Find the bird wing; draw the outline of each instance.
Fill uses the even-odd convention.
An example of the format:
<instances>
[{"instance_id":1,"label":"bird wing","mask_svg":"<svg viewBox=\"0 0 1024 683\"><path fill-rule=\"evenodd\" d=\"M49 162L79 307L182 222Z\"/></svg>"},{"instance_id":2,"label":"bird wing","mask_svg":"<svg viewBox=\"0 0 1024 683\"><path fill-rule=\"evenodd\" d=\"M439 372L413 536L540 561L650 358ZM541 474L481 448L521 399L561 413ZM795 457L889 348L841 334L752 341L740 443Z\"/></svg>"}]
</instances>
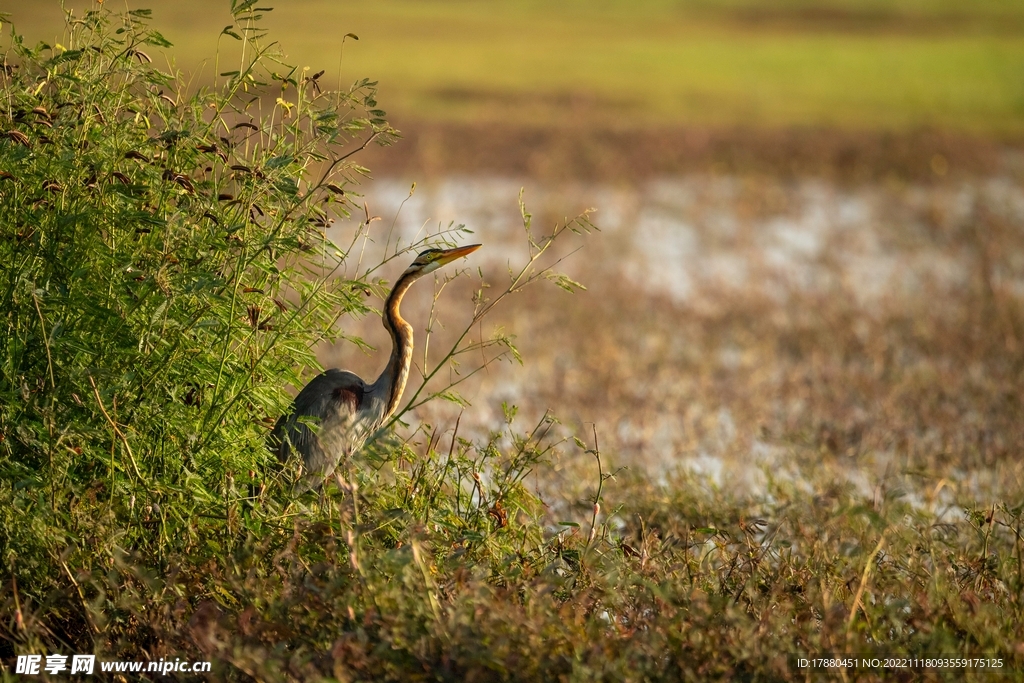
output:
<instances>
[{"instance_id":1,"label":"bird wing","mask_svg":"<svg viewBox=\"0 0 1024 683\"><path fill-rule=\"evenodd\" d=\"M339 429L343 431L356 415L367 391L366 382L352 373L335 369L329 369L311 380L294 399L290 411L278 420L269 438L269 446L282 462L288 459L293 451L297 451L303 462L305 472L322 476L329 474L337 465L342 455L335 438L327 440L328 449L319 437L319 432Z\"/></svg>"}]
</instances>

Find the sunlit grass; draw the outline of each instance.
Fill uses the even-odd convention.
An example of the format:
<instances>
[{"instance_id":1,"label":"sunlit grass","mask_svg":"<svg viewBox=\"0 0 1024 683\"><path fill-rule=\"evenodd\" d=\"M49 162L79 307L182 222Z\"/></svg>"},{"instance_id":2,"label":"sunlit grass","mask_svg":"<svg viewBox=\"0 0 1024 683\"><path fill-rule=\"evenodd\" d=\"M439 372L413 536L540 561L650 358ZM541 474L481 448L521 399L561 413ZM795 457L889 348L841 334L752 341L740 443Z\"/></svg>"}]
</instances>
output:
<instances>
[{"instance_id":1,"label":"sunlit grass","mask_svg":"<svg viewBox=\"0 0 1024 683\"><path fill-rule=\"evenodd\" d=\"M826 126L897 130L927 126L990 134L1015 134L1024 131L1024 13L1014 3L990 2L964 9L954 4L844 2L818 3L790 2L780 7L759 2L617 3L551 5L524 1L499 3L394 0L374 3L340 3L306 0L280 3L266 20L292 61L337 77L342 35L352 32L360 37L346 42L342 82L365 76L381 81L382 102L397 119L478 120L569 126L583 122L632 127L654 124L717 126ZM213 80L217 66L197 59L215 52L213 36L227 18L227 7L186 0L180 3L151 3L168 22L173 57L182 68L199 70L199 81ZM30 35L45 36L32 16L16 10L15 17Z\"/></svg>"}]
</instances>

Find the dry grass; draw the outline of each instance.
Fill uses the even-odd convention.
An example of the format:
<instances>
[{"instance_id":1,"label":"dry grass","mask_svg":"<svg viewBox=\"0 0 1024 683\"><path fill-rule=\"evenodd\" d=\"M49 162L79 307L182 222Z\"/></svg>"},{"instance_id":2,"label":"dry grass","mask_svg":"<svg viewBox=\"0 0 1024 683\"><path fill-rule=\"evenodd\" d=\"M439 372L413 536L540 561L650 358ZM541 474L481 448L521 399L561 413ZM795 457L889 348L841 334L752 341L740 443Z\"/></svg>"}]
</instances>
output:
<instances>
[{"instance_id":1,"label":"dry grass","mask_svg":"<svg viewBox=\"0 0 1024 683\"><path fill-rule=\"evenodd\" d=\"M811 180L788 182L754 176L744 179L655 181L632 190L599 185L551 186L537 201L542 208L592 203L607 213L604 228L568 266L572 276L588 285L584 293L527 292L496 322L515 334L527 366L493 366L466 394L479 403L461 423L485 430L501 423L499 402L514 402L530 417L551 409L581 434L596 423L607 457L657 476L683 466L696 468L733 490L762 491L769 475L812 479L822 470L853 482L870 498L877 487L899 485L925 503L1010 500L1024 489L1024 474L1016 456L1024 447L1020 399L1024 313L1020 293L1024 269L1019 186L1009 180L861 186L842 190ZM411 231L425 216L467 219L490 252L489 274L516 253L508 215L495 204L512 183L455 180L417 188L419 203L405 204L402 223ZM340 348L324 358L371 375L380 359L353 356ZM419 323L430 298L425 290L407 304L410 317ZM457 318L462 293L448 289L441 307ZM372 340L382 340L373 318L352 329ZM454 419L438 405L420 416L429 423ZM395 197L397 184L384 183L377 197Z\"/></svg>"},{"instance_id":2,"label":"dry grass","mask_svg":"<svg viewBox=\"0 0 1024 683\"><path fill-rule=\"evenodd\" d=\"M387 150L370 150L366 160L377 177L426 179L479 174L564 184L585 181L631 185L646 180L692 174L761 176L768 180L793 180L810 177L851 185L884 181L926 182L994 176L1007 173L1007 148L1020 154L1020 139L995 140L986 137L924 129L905 132L845 131L828 128L797 128L761 130L754 127L720 128L682 125L628 129L588 124L585 112L590 105L584 100L569 107L572 124L548 127L484 123L446 124L413 118L397 122L404 138Z\"/></svg>"}]
</instances>

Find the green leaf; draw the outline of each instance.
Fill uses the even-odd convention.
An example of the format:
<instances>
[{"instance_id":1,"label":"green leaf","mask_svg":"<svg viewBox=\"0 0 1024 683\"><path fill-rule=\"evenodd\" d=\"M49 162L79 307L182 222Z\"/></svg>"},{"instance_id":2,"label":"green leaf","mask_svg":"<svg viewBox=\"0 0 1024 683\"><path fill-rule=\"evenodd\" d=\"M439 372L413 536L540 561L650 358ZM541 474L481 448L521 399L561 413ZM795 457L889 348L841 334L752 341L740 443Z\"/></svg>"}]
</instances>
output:
<instances>
[{"instance_id":1,"label":"green leaf","mask_svg":"<svg viewBox=\"0 0 1024 683\"><path fill-rule=\"evenodd\" d=\"M285 177L275 181L274 186L277 190L289 196L294 196L298 194L299 189L295 180L289 177Z\"/></svg>"},{"instance_id":2,"label":"green leaf","mask_svg":"<svg viewBox=\"0 0 1024 683\"><path fill-rule=\"evenodd\" d=\"M561 273L547 273L546 278L551 281L557 286L565 291L572 293L582 290L586 290L585 286L578 282Z\"/></svg>"},{"instance_id":3,"label":"green leaf","mask_svg":"<svg viewBox=\"0 0 1024 683\"><path fill-rule=\"evenodd\" d=\"M51 67L66 62L79 60L83 54L83 50L67 50L56 56L47 62L47 65Z\"/></svg>"},{"instance_id":4,"label":"green leaf","mask_svg":"<svg viewBox=\"0 0 1024 683\"><path fill-rule=\"evenodd\" d=\"M231 12L235 15L245 12L254 6L259 0L232 0L232 5Z\"/></svg>"},{"instance_id":5,"label":"green leaf","mask_svg":"<svg viewBox=\"0 0 1024 683\"><path fill-rule=\"evenodd\" d=\"M449 402L453 403L462 407L467 407L472 405L457 393L453 391L443 391L436 394L437 397Z\"/></svg>"},{"instance_id":6,"label":"green leaf","mask_svg":"<svg viewBox=\"0 0 1024 683\"><path fill-rule=\"evenodd\" d=\"M152 45L165 48L172 47L172 43L166 39L163 35L156 31L150 31L145 41L145 44Z\"/></svg>"},{"instance_id":7,"label":"green leaf","mask_svg":"<svg viewBox=\"0 0 1024 683\"><path fill-rule=\"evenodd\" d=\"M290 164L294 161L294 157L290 155L282 155L280 156L273 157L264 164L265 168L272 170L278 169L286 166Z\"/></svg>"}]
</instances>

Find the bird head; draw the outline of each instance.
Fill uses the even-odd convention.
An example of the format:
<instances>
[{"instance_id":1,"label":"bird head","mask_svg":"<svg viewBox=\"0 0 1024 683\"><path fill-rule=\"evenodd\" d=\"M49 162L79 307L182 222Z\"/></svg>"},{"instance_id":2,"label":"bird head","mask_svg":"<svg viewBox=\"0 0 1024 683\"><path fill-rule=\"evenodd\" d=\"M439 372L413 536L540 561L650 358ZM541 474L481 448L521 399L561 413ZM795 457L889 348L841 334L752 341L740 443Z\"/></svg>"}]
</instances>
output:
<instances>
[{"instance_id":1,"label":"bird head","mask_svg":"<svg viewBox=\"0 0 1024 683\"><path fill-rule=\"evenodd\" d=\"M481 245L476 244L450 249L427 249L419 254L406 272L421 276L431 272L461 257L466 256L478 249Z\"/></svg>"}]
</instances>

